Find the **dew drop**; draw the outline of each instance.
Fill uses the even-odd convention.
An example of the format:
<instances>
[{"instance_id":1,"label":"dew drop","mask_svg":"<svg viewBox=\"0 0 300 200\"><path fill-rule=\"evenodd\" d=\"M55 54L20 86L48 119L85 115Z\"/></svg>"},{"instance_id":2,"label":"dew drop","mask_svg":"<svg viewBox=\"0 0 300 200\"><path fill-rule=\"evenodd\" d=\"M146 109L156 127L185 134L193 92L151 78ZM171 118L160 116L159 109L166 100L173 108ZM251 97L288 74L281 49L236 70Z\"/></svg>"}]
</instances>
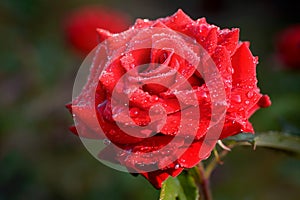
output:
<instances>
[{"instance_id":1,"label":"dew drop","mask_svg":"<svg viewBox=\"0 0 300 200\"><path fill-rule=\"evenodd\" d=\"M132 154L132 149L128 149L124 151L126 152L124 153L128 154Z\"/></svg>"},{"instance_id":2,"label":"dew drop","mask_svg":"<svg viewBox=\"0 0 300 200\"><path fill-rule=\"evenodd\" d=\"M250 91L247 93L247 97L250 98L252 98L254 94L252 93L254 92Z\"/></svg>"},{"instance_id":3,"label":"dew drop","mask_svg":"<svg viewBox=\"0 0 300 200\"><path fill-rule=\"evenodd\" d=\"M136 165L140 167L144 167L146 165L143 163L137 163Z\"/></svg>"},{"instance_id":4,"label":"dew drop","mask_svg":"<svg viewBox=\"0 0 300 200\"><path fill-rule=\"evenodd\" d=\"M174 168L177 169L180 167L179 163L178 165L177 163Z\"/></svg>"},{"instance_id":5,"label":"dew drop","mask_svg":"<svg viewBox=\"0 0 300 200\"><path fill-rule=\"evenodd\" d=\"M245 102L246 106L247 105L251 102L247 100Z\"/></svg>"},{"instance_id":6,"label":"dew drop","mask_svg":"<svg viewBox=\"0 0 300 200\"><path fill-rule=\"evenodd\" d=\"M232 75L234 72L234 68L232 66L231 71Z\"/></svg>"},{"instance_id":7,"label":"dew drop","mask_svg":"<svg viewBox=\"0 0 300 200\"><path fill-rule=\"evenodd\" d=\"M232 97L231 97L233 101L238 102L236 103L240 103L242 100L241 101L241 96L239 95L232 95Z\"/></svg>"},{"instance_id":8,"label":"dew drop","mask_svg":"<svg viewBox=\"0 0 300 200\"><path fill-rule=\"evenodd\" d=\"M103 101L102 103L98 104L97 108L99 109L104 106L106 105L107 101L108 100Z\"/></svg>"},{"instance_id":9,"label":"dew drop","mask_svg":"<svg viewBox=\"0 0 300 200\"><path fill-rule=\"evenodd\" d=\"M111 141L108 139L104 139L103 142L104 145L107 145L111 144Z\"/></svg>"}]
</instances>

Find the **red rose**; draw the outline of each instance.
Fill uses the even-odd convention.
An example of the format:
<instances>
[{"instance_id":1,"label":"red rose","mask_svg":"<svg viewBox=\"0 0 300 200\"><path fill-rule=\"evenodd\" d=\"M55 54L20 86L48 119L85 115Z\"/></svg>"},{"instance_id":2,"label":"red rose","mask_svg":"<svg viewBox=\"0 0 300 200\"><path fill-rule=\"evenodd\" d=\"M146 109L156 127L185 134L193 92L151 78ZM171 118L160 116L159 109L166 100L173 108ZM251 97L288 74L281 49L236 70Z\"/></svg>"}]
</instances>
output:
<instances>
[{"instance_id":1,"label":"red rose","mask_svg":"<svg viewBox=\"0 0 300 200\"><path fill-rule=\"evenodd\" d=\"M257 57L252 56L248 42L239 42L239 29L224 29L208 24L203 17L195 21L190 18L180 10L172 16L151 21L138 19L134 25L127 31L119 34L112 34L103 30L98 30L101 39L105 39L92 54L92 64L88 81L80 93L69 106L75 116L76 128L71 128L74 132L85 138L103 139L106 146L99 154L99 158L123 165L132 173L140 173L150 181L155 187L160 188L163 181L170 176L177 176L185 168L190 168L208 157L217 140L242 132L254 132L251 123L247 120L258 108L271 106L268 96L261 94L257 86L256 71Z\"/></svg>"},{"instance_id":2,"label":"red rose","mask_svg":"<svg viewBox=\"0 0 300 200\"><path fill-rule=\"evenodd\" d=\"M68 41L78 50L84 53L84 54L88 54L93 48L97 46L98 42L96 31L97 28L102 28L107 30L113 33L118 33L124 31L129 27L130 23L129 17L124 13L107 8L91 6L87 6L79 9L68 15L64 22L65 35Z\"/></svg>"},{"instance_id":3,"label":"red rose","mask_svg":"<svg viewBox=\"0 0 300 200\"><path fill-rule=\"evenodd\" d=\"M284 30L278 34L277 43L277 51L279 59L284 63L286 67L293 68L300 68L300 25L293 25Z\"/></svg>"}]
</instances>

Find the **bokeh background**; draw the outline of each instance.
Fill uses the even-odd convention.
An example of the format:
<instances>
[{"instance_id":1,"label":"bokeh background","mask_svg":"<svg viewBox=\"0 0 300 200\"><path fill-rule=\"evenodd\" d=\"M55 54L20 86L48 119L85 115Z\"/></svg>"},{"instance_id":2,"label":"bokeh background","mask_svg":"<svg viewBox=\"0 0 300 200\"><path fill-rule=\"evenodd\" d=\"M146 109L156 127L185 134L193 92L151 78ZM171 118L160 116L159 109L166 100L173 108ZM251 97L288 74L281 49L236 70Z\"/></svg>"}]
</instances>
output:
<instances>
[{"instance_id":1,"label":"bokeh background","mask_svg":"<svg viewBox=\"0 0 300 200\"><path fill-rule=\"evenodd\" d=\"M73 83L78 69L85 56L77 51L67 40L63 23L71 11L86 5L96 5L105 6L126 13L133 23L135 18L144 18L155 19L173 14L180 7L194 19L205 16L207 21L223 28L239 27L241 31L241 40L251 40L251 49L254 54L259 56L258 75L259 85L263 93L268 93L273 102L272 107L258 111L251 119L257 131L278 130L300 135L300 68L288 69L276 54L276 38L281 31L294 24L300 23L300 6L291 0L248 0L244 1L234 0L191 0L187 1L177 0L129 0L125 1L121 0L72 0L58 1L36 0L1 0L0 7L0 199L101 199L105 200L140 199L147 200L158 199L159 191L154 189L145 179L111 169L100 163L89 154L79 139L68 130L68 126L72 124L72 118L63 106L71 100ZM212 177L212 188L215 199L226 200L253 200L300 199L300 160L288 154L268 149L259 148L254 151L250 148L237 147L224 159L225 164L217 168Z\"/></svg>"}]
</instances>

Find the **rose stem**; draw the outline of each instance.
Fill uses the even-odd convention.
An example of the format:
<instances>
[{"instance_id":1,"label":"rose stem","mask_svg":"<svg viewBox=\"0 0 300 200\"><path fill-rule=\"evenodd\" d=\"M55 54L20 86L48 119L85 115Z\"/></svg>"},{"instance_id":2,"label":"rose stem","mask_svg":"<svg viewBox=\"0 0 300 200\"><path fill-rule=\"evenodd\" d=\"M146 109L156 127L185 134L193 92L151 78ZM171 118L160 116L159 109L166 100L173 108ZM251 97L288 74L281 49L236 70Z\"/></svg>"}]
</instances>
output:
<instances>
[{"instance_id":1,"label":"rose stem","mask_svg":"<svg viewBox=\"0 0 300 200\"><path fill-rule=\"evenodd\" d=\"M200 199L198 200L212 200L212 197L210 189L209 177L206 176L205 170L203 164L200 162L197 166L198 172L199 174L200 184L198 184L199 190L200 194L201 192Z\"/></svg>"},{"instance_id":2,"label":"rose stem","mask_svg":"<svg viewBox=\"0 0 300 200\"><path fill-rule=\"evenodd\" d=\"M219 164L223 164L222 159L223 158L229 153L229 151L225 149L222 149L224 150L220 153L218 153L218 156L213 159L207 166L205 172L205 176L209 178L211 175L211 174L217 166ZM231 145L227 146L231 149L237 145L232 144Z\"/></svg>"}]
</instances>

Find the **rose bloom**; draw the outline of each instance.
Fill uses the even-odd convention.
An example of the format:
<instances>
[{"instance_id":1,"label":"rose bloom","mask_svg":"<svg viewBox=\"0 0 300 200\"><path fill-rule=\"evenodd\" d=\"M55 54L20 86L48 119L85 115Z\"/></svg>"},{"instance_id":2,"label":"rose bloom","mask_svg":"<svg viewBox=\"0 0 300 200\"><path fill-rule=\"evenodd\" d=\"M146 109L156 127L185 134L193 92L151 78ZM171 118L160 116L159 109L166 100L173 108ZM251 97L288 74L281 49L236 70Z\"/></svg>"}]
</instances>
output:
<instances>
[{"instance_id":1,"label":"rose bloom","mask_svg":"<svg viewBox=\"0 0 300 200\"><path fill-rule=\"evenodd\" d=\"M151 21L138 19L134 25L130 28L128 33L112 34L104 30L98 30L99 35L102 40L108 38L110 47L109 56L118 54L112 62L101 64L107 66L99 77L99 65L92 65L88 81L81 93L67 106L77 118L81 125L70 129L82 137L93 138L109 138L108 146L98 155L103 159L126 166L132 172L140 173L152 183L156 188L160 188L163 181L170 176L174 177L180 174L183 169L193 167L202 160L208 158L213 147L206 143L204 139L210 129L210 121L213 120L212 111L212 94L203 76L193 65L195 50L188 41L171 34L155 34L147 28L162 28L168 32L176 31L193 39L198 45L203 47L206 52L211 58L220 75L220 80L224 87L224 100L222 105L226 108L223 126L217 139L222 139L243 132L255 132L248 118L258 109L270 106L271 102L267 95L262 95L257 85L256 72L257 57L254 57L249 49L249 42L239 42L239 29L221 29L214 25L208 24L204 18L193 21L181 9L172 16ZM130 134L130 130L136 131L135 126L146 127L150 124L160 125L163 120L161 128L154 127L150 132L140 132L141 137L136 137ZM165 121L160 118L150 117L152 107L158 104L163 106L166 116ZM198 120L193 116L194 112L190 110L195 102L190 101L191 94L195 94L200 115ZM192 87L178 86L177 78L179 73ZM126 113L126 109L119 104L113 103L128 98L129 117ZM190 121L198 127L194 136L193 130L187 129L181 130L180 126L189 125ZM93 80L98 84L94 94L90 94ZM158 168L153 171L147 171L142 167L154 165ZM188 115L189 120L182 120L182 115ZM152 151L154 156L141 156ZM170 157L174 158L171 163L165 164ZM180 95L184 97L180 103L177 97ZM202 71L210 70L204 64ZM178 154L178 149L184 149L184 153ZM150 46L150 48L136 48L139 46ZM95 103L90 103L90 98L95 98ZM103 132L102 136L99 130L99 124ZM125 51L132 47L136 50ZM122 78L123 74L127 74L127 78ZM180 56L187 55L187 59ZM169 89L176 86L176 90ZM171 146L165 147L171 142ZM139 87L132 87L139 84ZM96 116L93 114L96 109ZM165 50L164 46L169 46ZM162 84L157 84L156 80Z\"/></svg>"},{"instance_id":2,"label":"rose bloom","mask_svg":"<svg viewBox=\"0 0 300 200\"><path fill-rule=\"evenodd\" d=\"M291 68L300 68L300 24L298 25L294 25L289 27L285 29L279 33L276 41L277 53L279 58L286 67Z\"/></svg>"},{"instance_id":3,"label":"rose bloom","mask_svg":"<svg viewBox=\"0 0 300 200\"><path fill-rule=\"evenodd\" d=\"M79 51L87 55L94 47L96 47L99 41L96 33L96 29L99 28L105 29L113 33L118 33L126 30L130 25L130 20L129 16L124 13L108 8L98 6L87 6L78 9L67 15L66 19L65 19L63 24L64 28L64 32L67 40Z\"/></svg>"}]
</instances>

